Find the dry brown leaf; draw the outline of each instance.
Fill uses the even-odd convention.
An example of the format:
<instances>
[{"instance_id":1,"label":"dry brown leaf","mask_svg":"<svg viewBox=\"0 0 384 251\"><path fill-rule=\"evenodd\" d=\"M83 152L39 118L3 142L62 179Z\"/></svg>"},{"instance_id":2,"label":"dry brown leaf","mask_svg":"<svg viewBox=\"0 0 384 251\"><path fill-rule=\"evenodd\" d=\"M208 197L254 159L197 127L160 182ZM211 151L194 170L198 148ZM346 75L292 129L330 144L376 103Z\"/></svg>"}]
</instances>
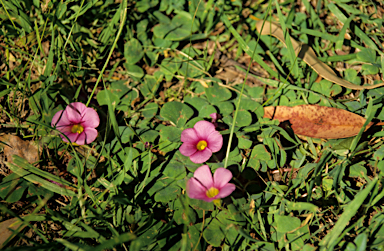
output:
<instances>
[{"instance_id":1,"label":"dry brown leaf","mask_svg":"<svg viewBox=\"0 0 384 251\"><path fill-rule=\"evenodd\" d=\"M0 223L0 249L4 247L3 246L8 239L9 242L8 238L12 236L12 238L17 235L14 235L14 231L16 231L20 226L22 222L17 218L11 218L13 219L9 219ZM24 225L17 231L21 231L26 225Z\"/></svg>"},{"instance_id":2,"label":"dry brown leaf","mask_svg":"<svg viewBox=\"0 0 384 251\"><path fill-rule=\"evenodd\" d=\"M342 109L312 105L300 105L298 106L290 107L284 106L268 107L264 107L264 117L272 119L276 119L281 122L285 121L289 121L295 134L316 138L330 139L345 138L357 135L366 121L366 119L358 115ZM366 129L368 129L373 123L371 122Z\"/></svg>"},{"instance_id":3,"label":"dry brown leaf","mask_svg":"<svg viewBox=\"0 0 384 251\"><path fill-rule=\"evenodd\" d=\"M0 141L6 143L6 145L3 145L4 149L4 153L7 157L9 163L12 161L12 155L17 155L27 160L31 164L36 162L39 160L39 156L38 149L37 147L33 141L25 141L18 137L19 136L9 135L2 135L4 136L0 136Z\"/></svg>"},{"instance_id":4,"label":"dry brown leaf","mask_svg":"<svg viewBox=\"0 0 384 251\"><path fill-rule=\"evenodd\" d=\"M325 79L344 87L356 90L373 89L384 85L384 83L368 86L361 86L353 84L350 82L338 77L330 67L318 59L313 49L306 44L301 43L291 38L292 45L296 55L301 58L314 70L321 76ZM257 22L256 27L260 34L265 35L272 35L278 39L286 46L284 39L284 35L283 31L277 24L262 20ZM264 27L262 26L264 21Z\"/></svg>"}]
</instances>

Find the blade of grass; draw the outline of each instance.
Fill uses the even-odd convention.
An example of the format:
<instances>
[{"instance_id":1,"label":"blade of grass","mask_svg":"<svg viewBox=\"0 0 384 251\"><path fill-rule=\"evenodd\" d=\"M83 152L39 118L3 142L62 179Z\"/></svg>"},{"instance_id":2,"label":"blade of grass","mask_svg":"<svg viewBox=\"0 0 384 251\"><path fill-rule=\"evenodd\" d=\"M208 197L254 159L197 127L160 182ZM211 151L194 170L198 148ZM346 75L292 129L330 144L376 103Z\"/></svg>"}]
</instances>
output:
<instances>
[{"instance_id":1,"label":"blade of grass","mask_svg":"<svg viewBox=\"0 0 384 251\"><path fill-rule=\"evenodd\" d=\"M63 184L63 185L72 187L74 185L73 184L63 179L62 179L55 175L37 168L32 165L28 163L28 161L20 157L20 156L15 155L14 154L13 159L14 164L19 166L28 171L46 179L47 179Z\"/></svg>"},{"instance_id":2,"label":"blade of grass","mask_svg":"<svg viewBox=\"0 0 384 251\"><path fill-rule=\"evenodd\" d=\"M6 7L4 3L3 4L3 0L0 0L2 4L3 8L5 11L8 18L11 22L14 28L17 32L19 34L20 34L19 31L16 26L14 22L13 23L13 19L9 14L9 12L8 12Z\"/></svg>"},{"instance_id":3,"label":"blade of grass","mask_svg":"<svg viewBox=\"0 0 384 251\"><path fill-rule=\"evenodd\" d=\"M251 61L249 65L241 90L236 107L236 109L233 117L233 121L231 127L230 134L228 142L228 146L226 151L226 155L224 164L224 168L227 168L228 164L230 150L232 142L234 131L235 126L240 105L241 99L243 95L244 90L246 81L249 73L250 68L252 64L252 60L253 60L258 43L258 40L253 51L246 45L245 46L249 49L250 53L252 51L251 57ZM239 43L241 43L240 42L239 38L245 45L245 42L233 27L230 23L226 16L223 13L222 19L223 21L230 30L232 29L232 34L237 38ZM236 35L233 34L238 34Z\"/></svg>"},{"instance_id":4,"label":"blade of grass","mask_svg":"<svg viewBox=\"0 0 384 251\"><path fill-rule=\"evenodd\" d=\"M61 187L51 182L39 177L38 176L33 174L29 171L23 169L19 167L12 163L6 162L5 162L8 167L14 172L21 177L35 184L38 184L47 189L58 194L62 195L71 196L75 196L76 194L72 191L63 187Z\"/></svg>"},{"instance_id":5,"label":"blade of grass","mask_svg":"<svg viewBox=\"0 0 384 251\"><path fill-rule=\"evenodd\" d=\"M112 238L95 247L90 247L85 250L92 251L100 251L113 249L116 246L121 244L125 242L131 241L137 238L136 237L134 234L130 233L124 233Z\"/></svg>"},{"instance_id":6,"label":"blade of grass","mask_svg":"<svg viewBox=\"0 0 384 251\"><path fill-rule=\"evenodd\" d=\"M309 202L310 201L312 196L312 192L315 182L316 178L319 174L322 169L332 156L331 152L330 151L326 151L322 156L318 163L316 165L314 172L312 176L311 182L310 182L308 191L307 202Z\"/></svg>"},{"instance_id":7,"label":"blade of grass","mask_svg":"<svg viewBox=\"0 0 384 251\"><path fill-rule=\"evenodd\" d=\"M351 22L355 16L353 15L349 17L344 24L344 25L341 30L338 36L339 38L340 39L336 42L335 49L336 51L341 50L342 50L342 46L344 41L344 38L347 28L349 28Z\"/></svg>"},{"instance_id":8,"label":"blade of grass","mask_svg":"<svg viewBox=\"0 0 384 251\"><path fill-rule=\"evenodd\" d=\"M123 12L120 17L120 26L117 34L106 60L93 89L88 100L86 104L86 106L88 106L95 92L102 77L105 70L108 65L110 59L119 39L121 35L122 31L125 26L124 26L127 14L127 1L125 0L126 1L122 1L121 5L123 10ZM117 134L115 135L118 135L118 131L117 129Z\"/></svg>"},{"instance_id":9,"label":"blade of grass","mask_svg":"<svg viewBox=\"0 0 384 251\"><path fill-rule=\"evenodd\" d=\"M377 51L382 55L383 55L383 52L377 48L376 44L355 24L353 23L355 22L351 22L353 29L353 31L356 35L362 39L362 40L367 46L368 47ZM331 3L327 5L327 6L331 13L332 13L345 25L348 19L334 3Z\"/></svg>"},{"instance_id":10,"label":"blade of grass","mask_svg":"<svg viewBox=\"0 0 384 251\"><path fill-rule=\"evenodd\" d=\"M321 37L323 39L328 40L333 42L337 42L339 39L339 37L338 36L334 36L327 33L323 33L316 30L307 29L305 28L301 28L300 31L294 30L293 31L298 34L306 34L317 37ZM358 44L354 41L353 40L349 40L351 47L357 48L359 49L363 49L364 47Z\"/></svg>"},{"instance_id":11,"label":"blade of grass","mask_svg":"<svg viewBox=\"0 0 384 251\"><path fill-rule=\"evenodd\" d=\"M379 108L379 105L377 105L373 106L372 98L370 98L366 112L366 118L367 118L363 126L360 130L359 133L353 140L349 150L350 150L351 154L350 157L351 159L354 155L355 153L355 150L360 139L365 130L365 129L374 117L378 108Z\"/></svg>"},{"instance_id":12,"label":"blade of grass","mask_svg":"<svg viewBox=\"0 0 384 251\"><path fill-rule=\"evenodd\" d=\"M82 251L86 251L89 249L85 249L84 246L77 243L72 243L64 239L58 238L55 240L60 243L66 247L67 248L71 250Z\"/></svg>"},{"instance_id":13,"label":"blade of grass","mask_svg":"<svg viewBox=\"0 0 384 251\"><path fill-rule=\"evenodd\" d=\"M340 55L325 57L319 57L318 59L323 62L328 62L343 61L350 60L356 58L357 53L351 53L353 54Z\"/></svg>"},{"instance_id":14,"label":"blade of grass","mask_svg":"<svg viewBox=\"0 0 384 251\"><path fill-rule=\"evenodd\" d=\"M304 0L302 2L307 10L307 11L310 15L310 17L312 20L313 24L317 24L321 29L324 33L326 29L324 25L321 21L321 20L317 14L321 12L319 10L316 14L316 12L313 8L309 0ZM321 2L320 0L318 4L321 4Z\"/></svg>"},{"instance_id":15,"label":"blade of grass","mask_svg":"<svg viewBox=\"0 0 384 251\"><path fill-rule=\"evenodd\" d=\"M277 13L278 11L279 23L280 23L284 34L285 42L286 46L288 50L288 54L291 64L291 70L295 77L298 77L299 75L299 70L297 61L297 57L295 54L294 50L289 33L286 26L284 17L280 9L280 6L277 0L275 0L276 7Z\"/></svg>"},{"instance_id":16,"label":"blade of grass","mask_svg":"<svg viewBox=\"0 0 384 251\"><path fill-rule=\"evenodd\" d=\"M270 68L255 51L250 48L232 25L225 14L224 13L221 17L222 22L223 22L237 40L239 44L242 48L249 56L272 76L278 79L279 79L279 77L278 73Z\"/></svg>"},{"instance_id":17,"label":"blade of grass","mask_svg":"<svg viewBox=\"0 0 384 251\"><path fill-rule=\"evenodd\" d=\"M332 229L322 240L319 245L323 247L326 251L331 246L335 246L335 242L339 236L341 234L352 218L357 212L362 205L364 201L369 195L369 194L374 187L378 181L378 177L376 177L361 191L360 191L348 205L345 210L337 221Z\"/></svg>"},{"instance_id":18,"label":"blade of grass","mask_svg":"<svg viewBox=\"0 0 384 251\"><path fill-rule=\"evenodd\" d=\"M323 99L328 101L332 106L336 107L345 108L341 106L333 100L323 95L313 91L300 87L281 82L276 80L263 78L249 73L251 76L259 80L265 84L276 88L282 88L288 90L293 90L302 91L306 92L311 93L322 98ZM238 69L242 71L246 71L240 67L236 69Z\"/></svg>"}]
</instances>

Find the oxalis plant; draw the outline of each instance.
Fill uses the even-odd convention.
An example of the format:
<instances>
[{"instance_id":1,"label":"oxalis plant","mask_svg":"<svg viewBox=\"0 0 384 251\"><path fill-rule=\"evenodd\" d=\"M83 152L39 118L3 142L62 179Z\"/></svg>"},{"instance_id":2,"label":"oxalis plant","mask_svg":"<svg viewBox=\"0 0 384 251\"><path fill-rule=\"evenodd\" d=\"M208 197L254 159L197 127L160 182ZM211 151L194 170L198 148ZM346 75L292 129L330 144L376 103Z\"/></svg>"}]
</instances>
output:
<instances>
[{"instance_id":1,"label":"oxalis plant","mask_svg":"<svg viewBox=\"0 0 384 251\"><path fill-rule=\"evenodd\" d=\"M118 1L0 1L0 218L0 249L9 250L308 250L382 250L384 241L383 189L384 151L382 138L384 85L381 81L384 67L382 18L384 6L380 1L258 1L222 0L160 1L156 0Z\"/></svg>"}]
</instances>

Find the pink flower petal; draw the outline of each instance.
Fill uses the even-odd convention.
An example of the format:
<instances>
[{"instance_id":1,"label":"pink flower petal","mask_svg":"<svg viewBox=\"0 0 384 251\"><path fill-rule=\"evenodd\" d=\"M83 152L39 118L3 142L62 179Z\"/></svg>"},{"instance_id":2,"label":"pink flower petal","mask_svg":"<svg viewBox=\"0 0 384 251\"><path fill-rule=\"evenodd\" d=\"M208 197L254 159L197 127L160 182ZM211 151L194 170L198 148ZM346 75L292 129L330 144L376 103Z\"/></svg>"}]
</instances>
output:
<instances>
[{"instance_id":1,"label":"pink flower petal","mask_svg":"<svg viewBox=\"0 0 384 251\"><path fill-rule=\"evenodd\" d=\"M87 108L83 103L77 102L75 102L68 105L65 110L67 116L69 120L70 121L75 124L80 124L82 121L83 113Z\"/></svg>"},{"instance_id":2,"label":"pink flower petal","mask_svg":"<svg viewBox=\"0 0 384 251\"><path fill-rule=\"evenodd\" d=\"M199 139L200 140L207 140L208 137L211 133L216 131L215 128L215 127L212 123L205 121L198 121L194 126L194 128Z\"/></svg>"},{"instance_id":3,"label":"pink flower petal","mask_svg":"<svg viewBox=\"0 0 384 251\"><path fill-rule=\"evenodd\" d=\"M218 195L214 197L214 199L223 198L224 198L230 195L236 188L236 186L234 184L228 183L223 187L221 188Z\"/></svg>"},{"instance_id":4,"label":"pink flower petal","mask_svg":"<svg viewBox=\"0 0 384 251\"><path fill-rule=\"evenodd\" d=\"M206 194L206 190L202 184L194 178L192 178L187 181L186 188L187 195L191 198L196 199L205 200L209 199Z\"/></svg>"},{"instance_id":5,"label":"pink flower petal","mask_svg":"<svg viewBox=\"0 0 384 251\"><path fill-rule=\"evenodd\" d=\"M190 156L190 160L195 163L202 163L206 161L212 156L212 152L209 148L205 148L205 149L201 151L197 151L193 154Z\"/></svg>"},{"instance_id":6,"label":"pink flower petal","mask_svg":"<svg viewBox=\"0 0 384 251\"><path fill-rule=\"evenodd\" d=\"M214 181L214 187L220 190L223 187L231 180L233 176L231 172L227 169L223 168L217 168L215 172L213 177Z\"/></svg>"},{"instance_id":7,"label":"pink flower petal","mask_svg":"<svg viewBox=\"0 0 384 251\"><path fill-rule=\"evenodd\" d=\"M81 134L80 135L78 141L82 136L84 133L85 137L84 135L85 143L86 144L88 144L92 142L96 139L98 135L98 131L96 129L92 128L85 128L83 133ZM80 145L81 144L77 143L78 144Z\"/></svg>"},{"instance_id":8,"label":"pink flower petal","mask_svg":"<svg viewBox=\"0 0 384 251\"><path fill-rule=\"evenodd\" d=\"M79 137L79 134L78 133L66 132L68 133L64 133L70 140L72 143L76 142L78 137ZM63 141L68 142L68 141L63 135L59 135L62 137Z\"/></svg>"},{"instance_id":9,"label":"pink flower petal","mask_svg":"<svg viewBox=\"0 0 384 251\"><path fill-rule=\"evenodd\" d=\"M218 118L218 114L217 113L213 113L209 115L212 119L212 123L216 122L216 121Z\"/></svg>"},{"instance_id":10,"label":"pink flower petal","mask_svg":"<svg viewBox=\"0 0 384 251\"><path fill-rule=\"evenodd\" d=\"M71 123L68 119L65 112L63 114L64 110L59 110L54 116L52 120L51 125L52 127L56 127L59 131L60 129L60 127L65 127L71 125Z\"/></svg>"},{"instance_id":11,"label":"pink flower petal","mask_svg":"<svg viewBox=\"0 0 384 251\"><path fill-rule=\"evenodd\" d=\"M223 142L223 138L221 134L217 131L213 131L207 138L207 147L213 152L218 152L222 148Z\"/></svg>"},{"instance_id":12,"label":"pink flower petal","mask_svg":"<svg viewBox=\"0 0 384 251\"><path fill-rule=\"evenodd\" d=\"M208 165L204 165L200 167L194 172L194 178L196 178L205 188L207 190L212 187L214 185L211 171Z\"/></svg>"},{"instance_id":13,"label":"pink flower petal","mask_svg":"<svg viewBox=\"0 0 384 251\"><path fill-rule=\"evenodd\" d=\"M190 156L197 152L197 149L195 144L187 143L183 143L179 149L180 153L185 156Z\"/></svg>"},{"instance_id":14,"label":"pink flower petal","mask_svg":"<svg viewBox=\"0 0 384 251\"><path fill-rule=\"evenodd\" d=\"M70 126L65 126L57 127L59 126L55 127L62 133L66 135L73 132L70 130L72 129L72 125L68 125Z\"/></svg>"},{"instance_id":15,"label":"pink flower petal","mask_svg":"<svg viewBox=\"0 0 384 251\"><path fill-rule=\"evenodd\" d=\"M85 108L87 109L83 111L82 123L81 124L84 128L88 127L93 128L95 128L99 126L100 120L98 114L94 109L90 108Z\"/></svg>"},{"instance_id":16,"label":"pink flower petal","mask_svg":"<svg viewBox=\"0 0 384 251\"><path fill-rule=\"evenodd\" d=\"M181 134L181 141L187 143L191 143L195 145L196 145L199 140L199 138L196 133L195 129L191 128L190 128L183 130L183 132Z\"/></svg>"},{"instance_id":17,"label":"pink flower petal","mask_svg":"<svg viewBox=\"0 0 384 251\"><path fill-rule=\"evenodd\" d=\"M76 141L72 143L75 143L79 145L84 145L86 144L85 140L86 142L86 135L84 132L80 134L79 135Z\"/></svg>"}]
</instances>

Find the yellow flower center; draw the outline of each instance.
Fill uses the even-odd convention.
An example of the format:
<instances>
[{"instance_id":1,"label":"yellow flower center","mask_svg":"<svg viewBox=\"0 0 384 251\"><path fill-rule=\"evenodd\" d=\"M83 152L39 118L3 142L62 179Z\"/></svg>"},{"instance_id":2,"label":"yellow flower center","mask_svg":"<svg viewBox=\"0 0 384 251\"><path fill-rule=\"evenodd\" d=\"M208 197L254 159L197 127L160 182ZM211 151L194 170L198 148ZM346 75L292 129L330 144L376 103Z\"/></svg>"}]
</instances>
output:
<instances>
[{"instance_id":1,"label":"yellow flower center","mask_svg":"<svg viewBox=\"0 0 384 251\"><path fill-rule=\"evenodd\" d=\"M197 147L197 150L201 151L205 149L207 146L207 142L203 140L199 141L196 147Z\"/></svg>"},{"instance_id":2,"label":"yellow flower center","mask_svg":"<svg viewBox=\"0 0 384 251\"><path fill-rule=\"evenodd\" d=\"M76 133L81 134L84 130L84 128L80 125L73 125L71 131L72 133Z\"/></svg>"},{"instance_id":3,"label":"yellow flower center","mask_svg":"<svg viewBox=\"0 0 384 251\"><path fill-rule=\"evenodd\" d=\"M206 193L207 197L212 198L216 196L217 194L218 196L219 190L217 188L211 187Z\"/></svg>"}]
</instances>

